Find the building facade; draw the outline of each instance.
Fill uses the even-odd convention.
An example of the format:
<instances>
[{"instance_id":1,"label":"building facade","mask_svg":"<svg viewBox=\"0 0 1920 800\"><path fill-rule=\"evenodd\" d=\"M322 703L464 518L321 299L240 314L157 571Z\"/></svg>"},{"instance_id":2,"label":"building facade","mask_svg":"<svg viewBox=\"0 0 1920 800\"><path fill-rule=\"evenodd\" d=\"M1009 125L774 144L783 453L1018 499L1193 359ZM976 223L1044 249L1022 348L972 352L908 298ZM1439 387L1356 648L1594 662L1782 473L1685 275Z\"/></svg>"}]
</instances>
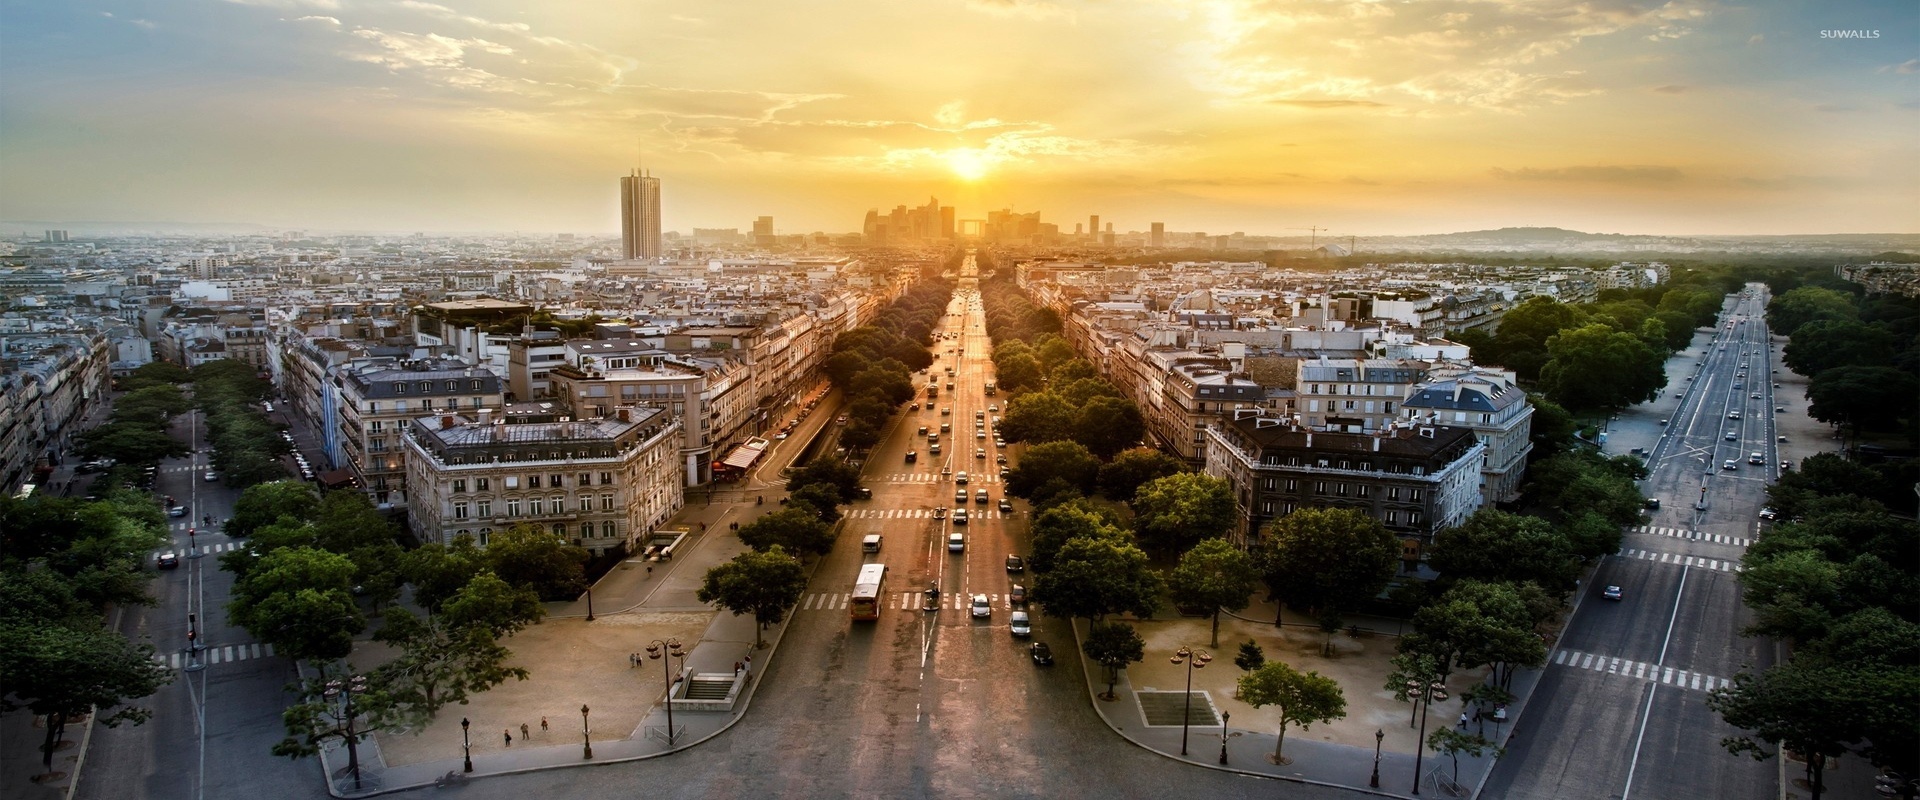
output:
<instances>
[{"instance_id":1,"label":"building facade","mask_svg":"<svg viewBox=\"0 0 1920 800\"><path fill-rule=\"evenodd\" d=\"M680 424L664 409L623 407L604 419L506 425L485 408L470 414L444 414L410 419L405 439L406 484L414 530L422 541L447 543L464 534L485 547L493 533L520 524L534 525L598 555L617 546L631 551L684 504L683 482L679 475Z\"/></svg>"},{"instance_id":2,"label":"building facade","mask_svg":"<svg viewBox=\"0 0 1920 800\"><path fill-rule=\"evenodd\" d=\"M659 258L663 255L660 204L660 180L636 169L633 174L621 178L621 205L623 240L623 257L628 260Z\"/></svg>"},{"instance_id":3,"label":"building facade","mask_svg":"<svg viewBox=\"0 0 1920 800\"><path fill-rule=\"evenodd\" d=\"M1483 500L1488 504L1517 502L1525 473L1526 458L1531 451L1530 422L1534 410L1524 391L1517 387L1511 372L1472 367L1445 378L1416 386L1402 407L1407 425L1449 425L1471 429L1487 448L1481 471Z\"/></svg>"},{"instance_id":4,"label":"building facade","mask_svg":"<svg viewBox=\"0 0 1920 800\"><path fill-rule=\"evenodd\" d=\"M407 504L404 444L402 440L409 422L425 414L475 413L504 405L502 381L489 371L455 360L419 360L369 359L338 370L334 379L340 397L336 409L338 443L346 463L377 504Z\"/></svg>"}]
</instances>

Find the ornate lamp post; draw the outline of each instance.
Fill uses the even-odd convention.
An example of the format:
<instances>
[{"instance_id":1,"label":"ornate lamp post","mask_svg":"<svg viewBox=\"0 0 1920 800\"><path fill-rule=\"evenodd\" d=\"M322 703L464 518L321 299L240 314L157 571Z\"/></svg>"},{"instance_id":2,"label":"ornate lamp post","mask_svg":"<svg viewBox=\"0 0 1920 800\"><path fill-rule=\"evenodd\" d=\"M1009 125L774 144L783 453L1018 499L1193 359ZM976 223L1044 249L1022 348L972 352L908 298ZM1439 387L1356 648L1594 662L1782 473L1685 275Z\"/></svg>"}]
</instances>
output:
<instances>
[{"instance_id":1,"label":"ornate lamp post","mask_svg":"<svg viewBox=\"0 0 1920 800\"><path fill-rule=\"evenodd\" d=\"M1225 765L1229 763L1227 750L1228 734L1227 724L1230 718L1230 712L1223 712L1222 717L1221 749L1219 760L1220 765Z\"/></svg>"},{"instance_id":2,"label":"ornate lamp post","mask_svg":"<svg viewBox=\"0 0 1920 800\"><path fill-rule=\"evenodd\" d=\"M1188 756L1188 732L1191 708L1191 683L1192 671L1197 668L1204 668L1212 659L1211 653L1195 648L1183 647L1176 651L1170 660L1174 664L1186 663L1186 696L1182 727L1182 746L1181 755Z\"/></svg>"},{"instance_id":3,"label":"ornate lamp post","mask_svg":"<svg viewBox=\"0 0 1920 800\"><path fill-rule=\"evenodd\" d=\"M329 700L338 698L342 701L345 740L349 751L349 768L353 774L356 791L361 789L361 775L357 755L358 734L354 729L357 714L353 702L353 693L366 690L367 680L363 675L348 674L343 678L328 680L322 695Z\"/></svg>"},{"instance_id":4,"label":"ornate lamp post","mask_svg":"<svg viewBox=\"0 0 1920 800\"><path fill-rule=\"evenodd\" d=\"M463 736L463 772L470 773L473 771L473 764L471 759L469 729L470 727L470 719L462 717L461 724Z\"/></svg>"},{"instance_id":5,"label":"ornate lamp post","mask_svg":"<svg viewBox=\"0 0 1920 800\"><path fill-rule=\"evenodd\" d=\"M591 745L589 718L590 708L585 703L581 708L583 723L583 732L584 750L583 759L593 759Z\"/></svg>"},{"instance_id":6,"label":"ornate lamp post","mask_svg":"<svg viewBox=\"0 0 1920 800\"><path fill-rule=\"evenodd\" d=\"M1423 764L1426 723L1431 704L1436 699L1444 701L1449 696L1442 682L1435 680L1409 680L1406 695L1420 707L1419 737L1416 742L1416 762L1415 777L1412 793L1417 796L1420 792L1420 774Z\"/></svg>"},{"instance_id":7,"label":"ornate lamp post","mask_svg":"<svg viewBox=\"0 0 1920 800\"><path fill-rule=\"evenodd\" d=\"M1381 747L1384 737L1384 731L1381 729L1376 729L1376 753L1373 765L1373 769L1369 784L1371 788L1379 788L1379 766L1381 758Z\"/></svg>"},{"instance_id":8,"label":"ornate lamp post","mask_svg":"<svg viewBox=\"0 0 1920 800\"><path fill-rule=\"evenodd\" d=\"M676 731L673 720L672 698L674 683L671 672L671 664L674 659L681 659L683 663L687 654L676 639L669 638L665 640L652 640L645 649L649 660L661 660L663 665L663 676L666 681L665 703L667 715L667 732L669 749L675 748L676 742Z\"/></svg>"},{"instance_id":9,"label":"ornate lamp post","mask_svg":"<svg viewBox=\"0 0 1920 800\"><path fill-rule=\"evenodd\" d=\"M585 620L590 622L596 620L593 609L592 588L592 584L589 583L586 590L587 610L587 614Z\"/></svg>"}]
</instances>

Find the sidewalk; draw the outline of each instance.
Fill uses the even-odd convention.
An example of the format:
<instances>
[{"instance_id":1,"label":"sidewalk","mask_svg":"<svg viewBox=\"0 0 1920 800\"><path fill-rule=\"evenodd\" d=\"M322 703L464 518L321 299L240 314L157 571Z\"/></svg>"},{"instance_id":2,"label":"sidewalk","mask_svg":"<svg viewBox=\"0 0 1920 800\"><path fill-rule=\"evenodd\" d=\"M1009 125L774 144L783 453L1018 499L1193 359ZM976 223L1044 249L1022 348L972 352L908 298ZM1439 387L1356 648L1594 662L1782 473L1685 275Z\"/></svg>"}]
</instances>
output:
<instances>
[{"instance_id":1,"label":"sidewalk","mask_svg":"<svg viewBox=\"0 0 1920 800\"><path fill-rule=\"evenodd\" d=\"M469 705L445 708L427 730L365 737L358 748L362 788L355 790L344 745L335 743L320 756L333 796L366 797L435 785L451 774L456 780L651 758L698 745L730 728L748 711L758 675L772 659L787 627L784 622L765 631L766 649L753 650L755 621L718 610L696 599L706 571L746 550L728 527L782 509L779 470L833 419L837 397L828 397L789 439L778 442L761 465L770 478L762 482L757 474L716 494L709 504L704 492L691 494L685 506L665 527L688 531L671 561L627 560L596 582L590 591L593 620L588 622L589 598L550 604L538 638L566 644L566 653L523 653L527 631L504 642L535 675L476 696ZM697 710L710 702L685 698L688 677L734 678L732 706L725 710ZM677 638L685 647L685 659L646 660L645 645L656 638ZM489 719L471 728L473 772L463 773L460 722L462 715ZM578 699L562 703L554 695L583 685L593 687L579 692L590 712L591 756L589 760ZM661 698L669 673L675 675L672 746L667 740L668 712ZM637 668L617 664L629 651L642 651ZM632 680L599 682L609 668ZM531 724L532 741L525 740L516 725ZM505 725L516 741L506 746L499 730ZM394 758L384 758L379 739L387 739ZM569 709L564 716L541 712L547 707ZM572 629L586 625L601 629L591 634ZM548 732L536 727L543 717L552 725ZM416 758L426 748L431 748L433 758ZM765 504L755 504L753 495L765 495ZM372 644L355 656L371 655Z\"/></svg>"}]
</instances>

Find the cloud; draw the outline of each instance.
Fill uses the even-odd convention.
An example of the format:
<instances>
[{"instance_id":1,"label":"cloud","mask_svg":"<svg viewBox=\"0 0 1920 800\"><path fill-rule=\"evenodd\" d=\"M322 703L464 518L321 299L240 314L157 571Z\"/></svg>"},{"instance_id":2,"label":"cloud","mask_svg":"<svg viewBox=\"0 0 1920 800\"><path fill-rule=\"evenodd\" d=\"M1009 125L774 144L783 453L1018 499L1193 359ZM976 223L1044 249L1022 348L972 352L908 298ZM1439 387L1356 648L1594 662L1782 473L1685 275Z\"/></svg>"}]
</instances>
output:
<instances>
[{"instance_id":1,"label":"cloud","mask_svg":"<svg viewBox=\"0 0 1920 800\"><path fill-rule=\"evenodd\" d=\"M1674 95L1683 94L1690 91L1690 87L1670 84L1654 87L1651 91L1655 93Z\"/></svg>"},{"instance_id":2,"label":"cloud","mask_svg":"<svg viewBox=\"0 0 1920 800\"><path fill-rule=\"evenodd\" d=\"M934 119L942 125L951 128L961 125L965 120L965 102L961 100L952 100L940 106L934 113Z\"/></svg>"},{"instance_id":3,"label":"cloud","mask_svg":"<svg viewBox=\"0 0 1920 800\"><path fill-rule=\"evenodd\" d=\"M1755 34L1748 39L1748 45L1758 45L1765 42L1765 38L1764 34Z\"/></svg>"},{"instance_id":4,"label":"cloud","mask_svg":"<svg viewBox=\"0 0 1920 800\"><path fill-rule=\"evenodd\" d=\"M1535 0L1525 3L1491 3L1478 0L1433 0L1417 3L1376 3L1363 0L1160 0L1203 36L1187 49L1197 67L1191 80L1203 90L1234 101L1268 104L1284 101L1344 100L1394 106L1469 107L1509 110L1560 102L1602 91L1570 62L1575 49L1613 47L1609 43L1648 39L1660 44L1687 37L1709 14L1712 0Z\"/></svg>"},{"instance_id":5,"label":"cloud","mask_svg":"<svg viewBox=\"0 0 1920 800\"><path fill-rule=\"evenodd\" d=\"M1920 71L1920 59L1913 59L1898 64L1881 67L1878 71L1883 73L1888 72L1892 72L1896 74L1913 74Z\"/></svg>"},{"instance_id":6,"label":"cloud","mask_svg":"<svg viewBox=\"0 0 1920 800\"><path fill-rule=\"evenodd\" d=\"M967 0L966 4L968 8L1001 17L1019 16L1035 19L1043 19L1059 17L1072 18L1071 12L1054 3L1043 0Z\"/></svg>"},{"instance_id":7,"label":"cloud","mask_svg":"<svg viewBox=\"0 0 1920 800\"><path fill-rule=\"evenodd\" d=\"M340 8L339 0L225 0L225 2L240 5L258 7L288 9L307 7L329 10L336 10Z\"/></svg>"},{"instance_id":8,"label":"cloud","mask_svg":"<svg viewBox=\"0 0 1920 800\"><path fill-rule=\"evenodd\" d=\"M310 15L300 17L293 20L295 22L311 22L318 23L334 27L340 27L342 24L338 18L330 16L324 16Z\"/></svg>"},{"instance_id":9,"label":"cloud","mask_svg":"<svg viewBox=\"0 0 1920 800\"><path fill-rule=\"evenodd\" d=\"M1492 168L1489 173L1503 180L1543 182L1574 182L1631 184L1668 183L1680 180L1683 176L1679 169L1669 166L1645 165L1597 165L1593 166L1577 166L1547 169L1533 168L1508 169Z\"/></svg>"},{"instance_id":10,"label":"cloud","mask_svg":"<svg viewBox=\"0 0 1920 800\"><path fill-rule=\"evenodd\" d=\"M1265 102L1275 105L1283 105L1316 109L1349 108L1357 107L1368 108L1374 108L1387 107L1386 104L1367 100L1345 99L1272 99Z\"/></svg>"}]
</instances>

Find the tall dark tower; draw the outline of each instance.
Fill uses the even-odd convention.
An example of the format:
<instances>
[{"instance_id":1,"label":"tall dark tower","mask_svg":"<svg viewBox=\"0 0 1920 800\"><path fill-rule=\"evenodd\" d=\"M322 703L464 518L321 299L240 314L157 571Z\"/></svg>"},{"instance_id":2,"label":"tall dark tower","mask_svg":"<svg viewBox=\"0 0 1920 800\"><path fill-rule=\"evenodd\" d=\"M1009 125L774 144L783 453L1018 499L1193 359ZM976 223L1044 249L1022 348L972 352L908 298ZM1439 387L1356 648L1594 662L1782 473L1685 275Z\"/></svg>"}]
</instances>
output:
<instances>
[{"instance_id":1,"label":"tall dark tower","mask_svg":"<svg viewBox=\"0 0 1920 800\"><path fill-rule=\"evenodd\" d=\"M636 168L631 175L621 178L621 209L623 233L623 256L627 259L649 259L661 257L662 245L660 206L660 180Z\"/></svg>"}]
</instances>

